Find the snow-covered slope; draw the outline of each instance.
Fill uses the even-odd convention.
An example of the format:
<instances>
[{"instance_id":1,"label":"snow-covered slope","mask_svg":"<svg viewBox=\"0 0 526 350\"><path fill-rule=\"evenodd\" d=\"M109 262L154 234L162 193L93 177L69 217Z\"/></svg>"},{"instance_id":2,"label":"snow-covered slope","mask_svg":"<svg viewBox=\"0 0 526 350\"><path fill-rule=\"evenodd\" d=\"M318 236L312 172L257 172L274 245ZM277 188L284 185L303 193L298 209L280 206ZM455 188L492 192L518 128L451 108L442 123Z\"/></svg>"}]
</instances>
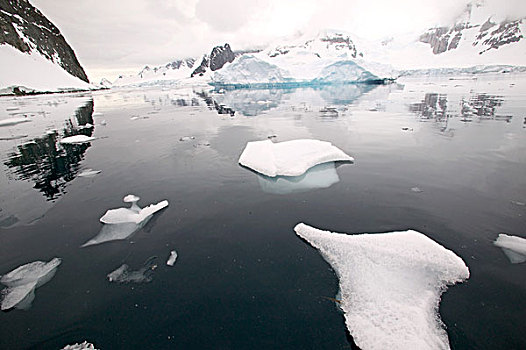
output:
<instances>
[{"instance_id":1,"label":"snow-covered slope","mask_svg":"<svg viewBox=\"0 0 526 350\"><path fill-rule=\"evenodd\" d=\"M2 30L0 36L0 94L13 93L20 93L33 91L42 92L49 92L90 89L96 87L89 84L87 76L78 61L73 50L67 43L57 27L52 24L43 14L26 0L12 1L0 0L0 26Z\"/></svg>"},{"instance_id":2,"label":"snow-covered slope","mask_svg":"<svg viewBox=\"0 0 526 350\"><path fill-rule=\"evenodd\" d=\"M195 58L187 58L183 59L179 59L162 66L151 68L147 65L138 73L136 75L120 76L113 82L113 86L128 86L133 85L137 86L144 85L155 85L170 81L178 81L183 79L189 77L195 68L196 60Z\"/></svg>"}]
</instances>

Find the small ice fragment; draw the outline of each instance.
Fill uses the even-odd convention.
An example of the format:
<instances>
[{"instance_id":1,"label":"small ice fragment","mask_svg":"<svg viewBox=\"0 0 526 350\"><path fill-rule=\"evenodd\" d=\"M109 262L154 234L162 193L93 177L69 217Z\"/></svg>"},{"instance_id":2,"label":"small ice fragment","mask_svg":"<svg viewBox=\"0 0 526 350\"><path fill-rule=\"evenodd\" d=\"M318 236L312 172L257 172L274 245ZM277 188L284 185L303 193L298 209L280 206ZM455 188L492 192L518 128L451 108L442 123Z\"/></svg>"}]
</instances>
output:
<instances>
[{"instance_id":1,"label":"small ice fragment","mask_svg":"<svg viewBox=\"0 0 526 350\"><path fill-rule=\"evenodd\" d=\"M404 128L403 126L402 131L413 131L413 128L405 127Z\"/></svg>"},{"instance_id":2,"label":"small ice fragment","mask_svg":"<svg viewBox=\"0 0 526 350\"><path fill-rule=\"evenodd\" d=\"M123 198L124 201L132 204L130 208L123 208L111 209L106 212L99 220L103 223L109 224L128 223L133 223L138 224L145 220L148 217L152 215L156 212L168 206L168 201L164 200L156 204L152 204L146 207L141 209L136 203L139 199L139 197L133 195L129 195Z\"/></svg>"},{"instance_id":3,"label":"small ice fragment","mask_svg":"<svg viewBox=\"0 0 526 350\"><path fill-rule=\"evenodd\" d=\"M526 239L521 237L508 235L504 234L499 234L498 238L494 242L495 245L501 248L508 258L512 264L522 263L526 261Z\"/></svg>"},{"instance_id":4,"label":"small ice fragment","mask_svg":"<svg viewBox=\"0 0 526 350\"><path fill-rule=\"evenodd\" d=\"M88 123L85 124L80 126L79 128L82 129L90 129L94 127L92 124Z\"/></svg>"},{"instance_id":5,"label":"small ice fragment","mask_svg":"<svg viewBox=\"0 0 526 350\"><path fill-rule=\"evenodd\" d=\"M72 345L67 345L60 350L97 350L93 344L86 341L82 342L84 343L76 343Z\"/></svg>"},{"instance_id":6,"label":"small ice fragment","mask_svg":"<svg viewBox=\"0 0 526 350\"><path fill-rule=\"evenodd\" d=\"M516 201L512 200L511 203L516 205L519 206L525 206L526 204L526 203L520 201Z\"/></svg>"},{"instance_id":7,"label":"small ice fragment","mask_svg":"<svg viewBox=\"0 0 526 350\"><path fill-rule=\"evenodd\" d=\"M17 117L13 118L9 118L1 120L0 121L0 127L17 125L18 124L27 122L31 122L31 120L29 118L25 117Z\"/></svg>"},{"instance_id":8,"label":"small ice fragment","mask_svg":"<svg viewBox=\"0 0 526 350\"><path fill-rule=\"evenodd\" d=\"M132 120L138 120L139 118L139 116L133 116L129 119Z\"/></svg>"},{"instance_id":9,"label":"small ice fragment","mask_svg":"<svg viewBox=\"0 0 526 350\"><path fill-rule=\"evenodd\" d=\"M423 192L423 190L418 187L412 187L411 190L412 192L419 193Z\"/></svg>"},{"instance_id":10,"label":"small ice fragment","mask_svg":"<svg viewBox=\"0 0 526 350\"><path fill-rule=\"evenodd\" d=\"M15 307L24 309L30 307L35 296L34 293L35 289L48 282L52 279L58 267L61 263L61 258L55 258L48 262L37 261L23 265L8 273L1 277L0 282L7 287L2 292L3 297L1 307L2 310L7 310Z\"/></svg>"},{"instance_id":11,"label":"small ice fragment","mask_svg":"<svg viewBox=\"0 0 526 350\"><path fill-rule=\"evenodd\" d=\"M66 137L59 141L60 143L65 144L80 144L89 142L95 140L95 138L84 135L76 135L74 136Z\"/></svg>"},{"instance_id":12,"label":"small ice fragment","mask_svg":"<svg viewBox=\"0 0 526 350\"><path fill-rule=\"evenodd\" d=\"M169 266L173 266L178 256L176 251L174 250L173 249L170 253L170 255L166 263Z\"/></svg>"},{"instance_id":13,"label":"small ice fragment","mask_svg":"<svg viewBox=\"0 0 526 350\"><path fill-rule=\"evenodd\" d=\"M300 176L310 168L318 164L337 161L355 161L353 158L328 142L311 139L300 139L284 142L274 143L270 140L248 142L244 150L239 159L240 164L262 174L272 177L280 175L285 176Z\"/></svg>"},{"instance_id":14,"label":"small ice fragment","mask_svg":"<svg viewBox=\"0 0 526 350\"><path fill-rule=\"evenodd\" d=\"M441 294L446 290L446 286L461 282L469 277L469 270L461 258L421 233L411 230L400 232L349 235L320 230L301 223L294 228L296 234L318 249L324 258L332 267L338 276L341 293L341 306L344 311L346 325L357 346L363 349L449 349L449 341L438 314L438 308Z\"/></svg>"},{"instance_id":15,"label":"small ice fragment","mask_svg":"<svg viewBox=\"0 0 526 350\"><path fill-rule=\"evenodd\" d=\"M106 120L102 120L100 123L100 125L104 126L108 124L107 123Z\"/></svg>"},{"instance_id":16,"label":"small ice fragment","mask_svg":"<svg viewBox=\"0 0 526 350\"><path fill-rule=\"evenodd\" d=\"M109 282L126 283L143 283L152 282L152 276L153 272L157 267L155 261L156 257L150 257L145 263L143 267L138 270L130 270L129 266L126 264L121 265L121 266L107 275Z\"/></svg>"},{"instance_id":17,"label":"small ice fragment","mask_svg":"<svg viewBox=\"0 0 526 350\"><path fill-rule=\"evenodd\" d=\"M96 112L92 114L92 117L96 117L101 116L104 114L100 112Z\"/></svg>"},{"instance_id":18,"label":"small ice fragment","mask_svg":"<svg viewBox=\"0 0 526 350\"><path fill-rule=\"evenodd\" d=\"M94 170L89 168L87 169L86 169L77 175L80 177L92 177L102 172L100 171L102 170Z\"/></svg>"},{"instance_id":19,"label":"small ice fragment","mask_svg":"<svg viewBox=\"0 0 526 350\"><path fill-rule=\"evenodd\" d=\"M184 141L182 142L193 140L196 138L193 136L184 136L180 138L179 141Z\"/></svg>"}]
</instances>

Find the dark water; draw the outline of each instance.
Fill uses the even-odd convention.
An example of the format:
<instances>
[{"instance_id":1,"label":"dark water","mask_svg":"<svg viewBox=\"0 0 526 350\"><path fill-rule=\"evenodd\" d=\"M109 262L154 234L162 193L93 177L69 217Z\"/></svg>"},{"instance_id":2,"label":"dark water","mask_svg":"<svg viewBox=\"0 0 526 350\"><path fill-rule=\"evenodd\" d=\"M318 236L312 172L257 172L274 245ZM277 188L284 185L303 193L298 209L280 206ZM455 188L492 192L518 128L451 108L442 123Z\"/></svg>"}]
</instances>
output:
<instances>
[{"instance_id":1,"label":"dark water","mask_svg":"<svg viewBox=\"0 0 526 350\"><path fill-rule=\"evenodd\" d=\"M330 299L338 293L337 277L318 252L295 235L292 229L299 221L331 231L354 233L417 229L463 258L470 269L471 279L443 293L440 310L453 349L518 349L526 347L523 322L526 311L526 264L511 264L501 250L492 244L499 232L526 237L526 198L526 79L519 77L492 77L475 80L406 80L397 85L375 87L345 86L314 89L211 92L206 89L169 89L123 90L93 94L0 99L0 119L26 113L34 121L0 129L0 275L34 260L64 259L52 281L37 289L31 309L0 312L0 349L58 349L64 345L87 340L102 349L276 349L347 349L352 347L342 315ZM328 140L357 159L355 163L336 165L339 181L326 188L269 187L258 175L236 164L247 141L261 140L271 136L278 142L302 137ZM101 230L99 219L108 209L123 206L122 198L130 192L141 197L142 206L167 199L171 205L126 240L79 248ZM135 271L156 262L149 283L114 284L105 277L124 263ZM56 142L62 137L81 133L98 138L89 144L62 146ZM77 176L88 167L103 172L91 178ZM173 268L165 264L172 249L179 256Z\"/></svg>"}]
</instances>

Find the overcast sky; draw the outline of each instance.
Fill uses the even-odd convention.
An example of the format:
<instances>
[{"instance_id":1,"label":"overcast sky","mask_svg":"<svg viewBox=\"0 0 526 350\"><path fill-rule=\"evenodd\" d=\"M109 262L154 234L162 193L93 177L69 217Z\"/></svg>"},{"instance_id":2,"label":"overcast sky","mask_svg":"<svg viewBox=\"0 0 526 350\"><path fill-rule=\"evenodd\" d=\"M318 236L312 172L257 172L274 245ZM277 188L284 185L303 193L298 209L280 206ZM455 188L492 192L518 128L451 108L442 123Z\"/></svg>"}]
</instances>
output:
<instances>
[{"instance_id":1,"label":"overcast sky","mask_svg":"<svg viewBox=\"0 0 526 350\"><path fill-rule=\"evenodd\" d=\"M379 39L411 32L420 32L437 24L448 24L465 6L468 0L215 0L30 0L32 4L41 10L59 29L73 48L91 80L98 81L104 76L112 80L119 74L137 73L144 65L161 65L178 58L199 56L210 51L213 46L228 42L234 50L264 45L282 38L307 33L314 33L325 28L345 30L364 38ZM526 0L485 0L499 12L515 14L525 12Z\"/></svg>"}]
</instances>

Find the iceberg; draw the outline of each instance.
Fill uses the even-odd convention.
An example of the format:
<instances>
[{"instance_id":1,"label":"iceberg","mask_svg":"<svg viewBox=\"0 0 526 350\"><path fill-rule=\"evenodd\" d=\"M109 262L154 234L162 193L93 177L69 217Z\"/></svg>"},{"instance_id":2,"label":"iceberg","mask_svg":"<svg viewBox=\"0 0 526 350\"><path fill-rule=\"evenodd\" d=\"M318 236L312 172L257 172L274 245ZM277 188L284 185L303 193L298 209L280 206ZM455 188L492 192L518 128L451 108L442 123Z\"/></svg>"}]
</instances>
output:
<instances>
[{"instance_id":1,"label":"iceberg","mask_svg":"<svg viewBox=\"0 0 526 350\"><path fill-rule=\"evenodd\" d=\"M299 176L280 176L270 177L258 174L258 181L261 188L264 192L274 194L285 194L303 192L323 188L327 188L339 182L339 177L336 171L335 162L329 162L314 166L308 170L303 174Z\"/></svg>"},{"instance_id":2,"label":"iceberg","mask_svg":"<svg viewBox=\"0 0 526 350\"><path fill-rule=\"evenodd\" d=\"M169 266L173 266L178 256L176 251L174 250L173 249L170 253L170 255L166 263Z\"/></svg>"},{"instance_id":3,"label":"iceberg","mask_svg":"<svg viewBox=\"0 0 526 350\"><path fill-rule=\"evenodd\" d=\"M73 136L66 137L58 141L62 144L80 144L89 142L95 140L95 138L84 135L75 135Z\"/></svg>"},{"instance_id":4,"label":"iceberg","mask_svg":"<svg viewBox=\"0 0 526 350\"><path fill-rule=\"evenodd\" d=\"M316 80L323 82L339 83L354 82L366 82L373 81L379 79L379 78L352 61L348 60L336 62L326 67L321 70L320 74Z\"/></svg>"},{"instance_id":5,"label":"iceberg","mask_svg":"<svg viewBox=\"0 0 526 350\"><path fill-rule=\"evenodd\" d=\"M151 282L153 278L152 276L153 272L157 267L155 263L156 257L150 257L145 263L143 267L136 271L130 270L129 266L126 264L121 265L121 266L107 275L107 277L110 282L123 283L144 283Z\"/></svg>"},{"instance_id":6,"label":"iceberg","mask_svg":"<svg viewBox=\"0 0 526 350\"><path fill-rule=\"evenodd\" d=\"M168 201L164 200L154 205L153 204L143 209L138 206L137 202L140 198L134 195L128 195L122 200L131 204L131 208L121 208L108 210L104 216L99 219L104 225L96 236L85 243L80 247L86 247L116 240L122 240L126 239L134 233L145 226L151 219L156 212L168 206Z\"/></svg>"},{"instance_id":7,"label":"iceberg","mask_svg":"<svg viewBox=\"0 0 526 350\"><path fill-rule=\"evenodd\" d=\"M278 143L274 143L270 140L248 142L239 159L240 164L266 176L273 177L280 175L283 176L300 176L313 166L328 162L343 161L354 162L353 158L328 142L310 139L300 139Z\"/></svg>"},{"instance_id":8,"label":"iceberg","mask_svg":"<svg viewBox=\"0 0 526 350\"><path fill-rule=\"evenodd\" d=\"M526 239L521 237L508 235L504 234L499 234L498 238L494 241L494 245L495 245L501 248L512 264L522 263L526 261Z\"/></svg>"},{"instance_id":9,"label":"iceberg","mask_svg":"<svg viewBox=\"0 0 526 350\"><path fill-rule=\"evenodd\" d=\"M0 121L0 127L11 126L27 122L31 122L31 120L26 117L16 117L12 118L9 118L1 120Z\"/></svg>"},{"instance_id":10,"label":"iceberg","mask_svg":"<svg viewBox=\"0 0 526 350\"><path fill-rule=\"evenodd\" d=\"M62 348L61 350L97 350L93 344L86 341L82 342L84 343L76 343L71 345L67 345Z\"/></svg>"},{"instance_id":11,"label":"iceberg","mask_svg":"<svg viewBox=\"0 0 526 350\"><path fill-rule=\"evenodd\" d=\"M0 282L7 287L2 292L2 297L1 310L8 310L13 308L26 309L30 307L35 297L34 290L43 285L51 280L55 274L56 270L61 263L61 258L55 258L48 262L37 261L23 265L8 273L0 278Z\"/></svg>"},{"instance_id":12,"label":"iceberg","mask_svg":"<svg viewBox=\"0 0 526 350\"><path fill-rule=\"evenodd\" d=\"M271 84L286 82L285 76L290 74L277 66L262 60L252 55L243 55L237 59L232 63L227 65L219 71L216 71L212 77L212 85L218 85Z\"/></svg>"},{"instance_id":13,"label":"iceberg","mask_svg":"<svg viewBox=\"0 0 526 350\"><path fill-rule=\"evenodd\" d=\"M356 344L362 349L449 349L448 337L438 314L438 308L441 294L445 291L447 286L466 280L469 276L469 270L461 258L421 233L412 230L377 234L365 234L349 235L320 230L301 223L294 228L297 235L319 250L324 258L332 267L338 276L341 295L341 306L345 314L346 325Z\"/></svg>"}]
</instances>

